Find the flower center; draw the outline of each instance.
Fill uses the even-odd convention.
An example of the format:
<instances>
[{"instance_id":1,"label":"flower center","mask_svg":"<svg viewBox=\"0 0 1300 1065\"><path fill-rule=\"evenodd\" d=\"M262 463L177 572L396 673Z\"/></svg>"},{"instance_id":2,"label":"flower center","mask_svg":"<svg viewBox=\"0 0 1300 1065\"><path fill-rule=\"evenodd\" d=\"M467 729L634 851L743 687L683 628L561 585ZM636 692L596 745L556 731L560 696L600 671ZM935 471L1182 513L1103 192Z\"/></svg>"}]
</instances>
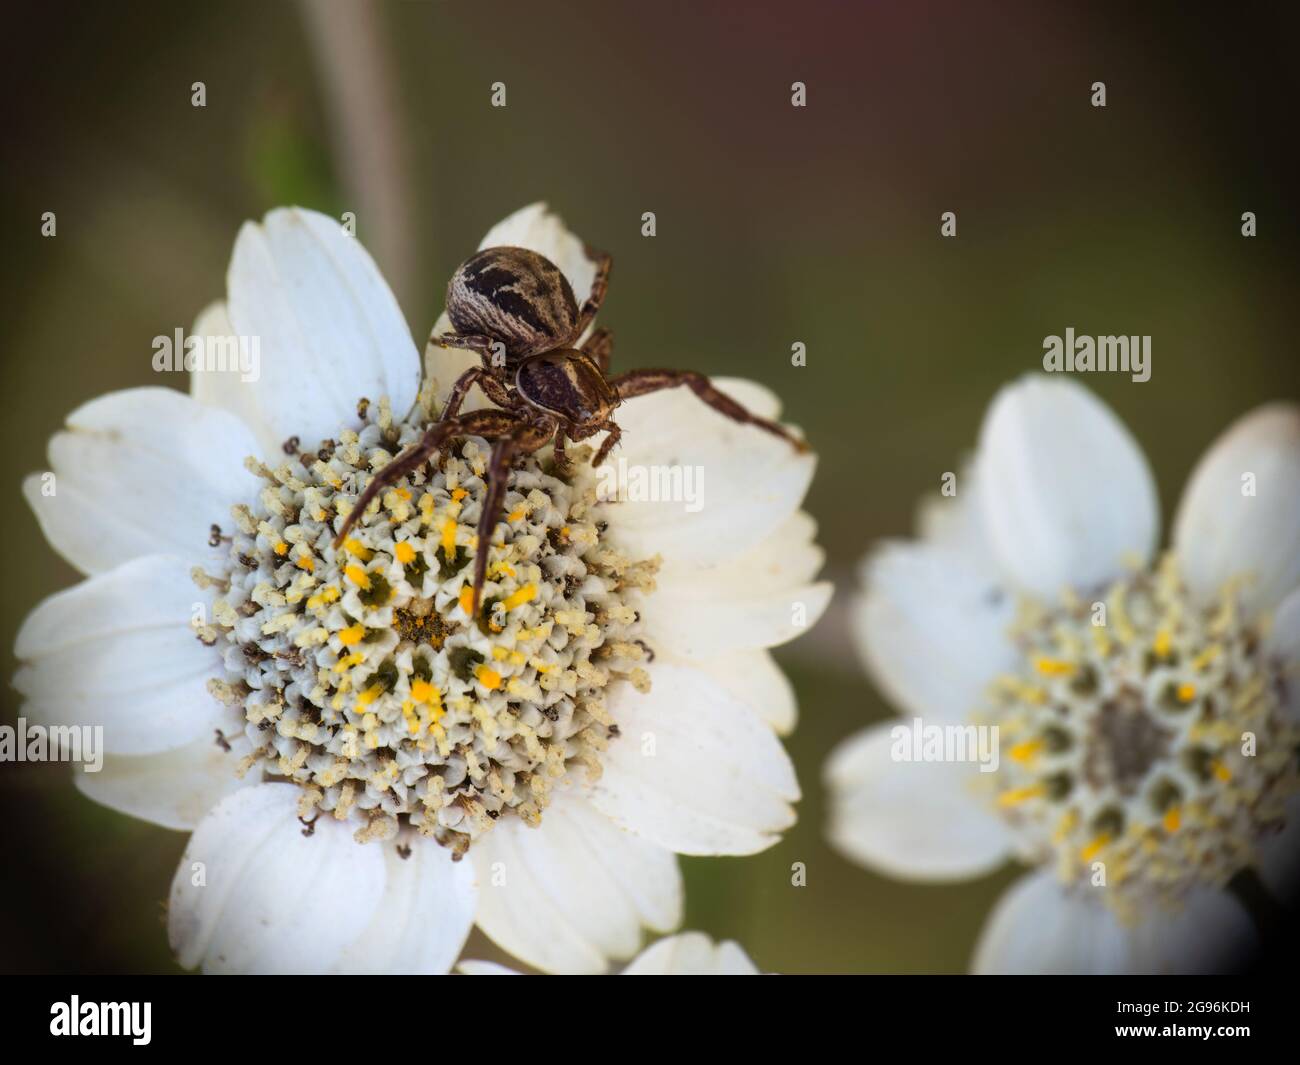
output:
<instances>
[{"instance_id":1,"label":"flower center","mask_svg":"<svg viewBox=\"0 0 1300 1065\"><path fill-rule=\"evenodd\" d=\"M1058 606L1024 603L1011 635L1027 656L1025 670L998 679L980 722L999 725L1006 758L995 780L997 807L1020 836L1027 857L1054 864L1064 882L1110 888L1103 896L1123 915L1152 896L1171 902L1197 884L1221 885L1253 859L1254 842L1282 825L1284 800L1299 788L1295 755L1300 733L1284 711L1281 663L1266 657L1260 624L1243 618L1231 587L1211 606L1193 605L1170 555L1153 570L1121 578L1095 603L1070 595Z\"/></svg>"},{"instance_id":2,"label":"flower center","mask_svg":"<svg viewBox=\"0 0 1300 1065\"><path fill-rule=\"evenodd\" d=\"M471 439L382 494L336 553L331 545L335 524L350 510L376 470L421 436L421 424L394 423L384 403L374 412L363 402L361 432L344 431L312 453L295 449L276 470L250 459L248 466L267 481L254 503L234 506L229 568L219 577L196 576L219 589L210 625L199 636L224 646L227 677L209 684L215 695L242 710L254 749L240 767L301 785L300 817L327 815L358 820L357 840L389 839L408 826L461 854L504 813L537 824L554 788L577 773L588 782L599 776L601 752L618 730L604 709L604 688L623 679L648 688L638 616L624 599L630 589L652 590L657 561L628 561L604 542L605 525L594 512L596 480L577 449L572 474L561 477L532 455L513 469L477 616L468 613L488 449Z\"/></svg>"}]
</instances>

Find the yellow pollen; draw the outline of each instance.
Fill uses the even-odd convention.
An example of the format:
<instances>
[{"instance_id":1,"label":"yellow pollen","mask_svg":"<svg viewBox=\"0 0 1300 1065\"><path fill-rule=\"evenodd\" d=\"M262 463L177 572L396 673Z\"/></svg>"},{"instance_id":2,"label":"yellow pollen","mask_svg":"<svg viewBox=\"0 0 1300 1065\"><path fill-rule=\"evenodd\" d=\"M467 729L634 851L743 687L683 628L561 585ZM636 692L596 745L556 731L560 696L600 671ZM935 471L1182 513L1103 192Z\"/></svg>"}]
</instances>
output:
<instances>
[{"instance_id":1,"label":"yellow pollen","mask_svg":"<svg viewBox=\"0 0 1300 1065\"><path fill-rule=\"evenodd\" d=\"M501 686L502 679L499 673L485 665L480 665L476 671L476 675L480 683L489 690L495 690Z\"/></svg>"},{"instance_id":2,"label":"yellow pollen","mask_svg":"<svg viewBox=\"0 0 1300 1065\"><path fill-rule=\"evenodd\" d=\"M288 543L282 540L277 543L274 547L275 554L282 557L288 554L289 548Z\"/></svg>"},{"instance_id":3,"label":"yellow pollen","mask_svg":"<svg viewBox=\"0 0 1300 1065\"><path fill-rule=\"evenodd\" d=\"M1177 689L1177 697L1180 702L1187 703L1191 701L1196 695L1196 686L1190 683L1183 683Z\"/></svg>"},{"instance_id":4,"label":"yellow pollen","mask_svg":"<svg viewBox=\"0 0 1300 1065\"><path fill-rule=\"evenodd\" d=\"M1015 762L1026 762L1038 755L1045 746L1045 741L1041 739L1024 741L1013 746L1009 751L1009 755Z\"/></svg>"},{"instance_id":5,"label":"yellow pollen","mask_svg":"<svg viewBox=\"0 0 1300 1065\"><path fill-rule=\"evenodd\" d=\"M473 595L473 591L472 586L466 585L461 590L458 597L458 601L461 608L467 615L471 615L471 610Z\"/></svg>"},{"instance_id":6,"label":"yellow pollen","mask_svg":"<svg viewBox=\"0 0 1300 1065\"><path fill-rule=\"evenodd\" d=\"M503 609L508 612L521 605L530 601L537 596L537 587L532 584L527 584L513 593L502 602Z\"/></svg>"},{"instance_id":7,"label":"yellow pollen","mask_svg":"<svg viewBox=\"0 0 1300 1065\"><path fill-rule=\"evenodd\" d=\"M301 556L296 561L297 567L309 573L314 572L314 560L309 556Z\"/></svg>"},{"instance_id":8,"label":"yellow pollen","mask_svg":"<svg viewBox=\"0 0 1300 1065\"><path fill-rule=\"evenodd\" d=\"M339 659L332 669L336 672L343 672L355 665L360 664L365 658L364 652L354 652Z\"/></svg>"},{"instance_id":9,"label":"yellow pollen","mask_svg":"<svg viewBox=\"0 0 1300 1065\"><path fill-rule=\"evenodd\" d=\"M383 685L375 684L357 696L357 703L361 706L367 706L376 700L384 691ZM366 726L363 723L363 727L375 727L372 725ZM367 714L367 719L371 716Z\"/></svg>"},{"instance_id":10,"label":"yellow pollen","mask_svg":"<svg viewBox=\"0 0 1300 1065\"><path fill-rule=\"evenodd\" d=\"M1043 783L1033 785L1010 790L1000 795L997 802L1001 806L1013 806L1045 794L1047 788Z\"/></svg>"},{"instance_id":11,"label":"yellow pollen","mask_svg":"<svg viewBox=\"0 0 1300 1065\"><path fill-rule=\"evenodd\" d=\"M1153 645L1153 650L1156 655L1162 658L1168 657L1171 648L1172 642L1170 634L1167 630L1161 629L1156 636Z\"/></svg>"},{"instance_id":12,"label":"yellow pollen","mask_svg":"<svg viewBox=\"0 0 1300 1065\"><path fill-rule=\"evenodd\" d=\"M1217 780L1224 783L1229 782L1232 778L1232 772L1222 762L1215 760L1211 765L1212 770Z\"/></svg>"},{"instance_id":13,"label":"yellow pollen","mask_svg":"<svg viewBox=\"0 0 1300 1065\"><path fill-rule=\"evenodd\" d=\"M1072 663L1057 659L1041 656L1035 660L1035 668L1042 674L1046 676L1070 676L1076 671L1076 666Z\"/></svg>"},{"instance_id":14,"label":"yellow pollen","mask_svg":"<svg viewBox=\"0 0 1300 1065\"><path fill-rule=\"evenodd\" d=\"M372 550L365 548L356 538L348 538L343 544L345 551L364 562L369 561L373 554Z\"/></svg>"},{"instance_id":15,"label":"yellow pollen","mask_svg":"<svg viewBox=\"0 0 1300 1065\"><path fill-rule=\"evenodd\" d=\"M525 508L521 507L507 515L507 521L512 522L516 522L522 520L526 513Z\"/></svg>"},{"instance_id":16,"label":"yellow pollen","mask_svg":"<svg viewBox=\"0 0 1300 1065\"><path fill-rule=\"evenodd\" d=\"M443 524L441 536L441 544L445 557L449 560L453 558L456 546L457 523L451 519L447 519Z\"/></svg>"},{"instance_id":17,"label":"yellow pollen","mask_svg":"<svg viewBox=\"0 0 1300 1065\"><path fill-rule=\"evenodd\" d=\"M394 550L394 556L398 562L404 565L409 563L414 560L416 553L413 547L408 542L400 542L395 545Z\"/></svg>"},{"instance_id":18,"label":"yellow pollen","mask_svg":"<svg viewBox=\"0 0 1300 1065\"><path fill-rule=\"evenodd\" d=\"M359 625L355 625L343 629L338 632L339 640L345 646L353 646L361 641L365 634L364 626Z\"/></svg>"},{"instance_id":19,"label":"yellow pollen","mask_svg":"<svg viewBox=\"0 0 1300 1065\"><path fill-rule=\"evenodd\" d=\"M362 567L355 565L350 565L345 568L345 574L350 581L362 588L368 589L370 586L370 577Z\"/></svg>"},{"instance_id":20,"label":"yellow pollen","mask_svg":"<svg viewBox=\"0 0 1300 1065\"><path fill-rule=\"evenodd\" d=\"M411 684L410 690L412 699L418 703L427 703L432 702L437 695L436 690L430 682L418 679Z\"/></svg>"},{"instance_id":21,"label":"yellow pollen","mask_svg":"<svg viewBox=\"0 0 1300 1065\"><path fill-rule=\"evenodd\" d=\"M1162 820L1163 829L1168 833L1173 834L1179 829L1181 822L1181 809L1177 806L1171 806L1165 813Z\"/></svg>"},{"instance_id":22,"label":"yellow pollen","mask_svg":"<svg viewBox=\"0 0 1300 1065\"><path fill-rule=\"evenodd\" d=\"M461 488L457 488L452 491L451 496L452 500L456 502L462 501L468 494L467 490Z\"/></svg>"},{"instance_id":23,"label":"yellow pollen","mask_svg":"<svg viewBox=\"0 0 1300 1065\"><path fill-rule=\"evenodd\" d=\"M1087 862L1093 858L1109 843L1111 838L1109 833L1101 833L1091 841L1088 845L1084 847L1080 853L1081 860Z\"/></svg>"},{"instance_id":24,"label":"yellow pollen","mask_svg":"<svg viewBox=\"0 0 1300 1065\"><path fill-rule=\"evenodd\" d=\"M1203 671L1221 651L1220 645L1212 644L1208 646L1192 660L1192 667L1198 671Z\"/></svg>"}]
</instances>

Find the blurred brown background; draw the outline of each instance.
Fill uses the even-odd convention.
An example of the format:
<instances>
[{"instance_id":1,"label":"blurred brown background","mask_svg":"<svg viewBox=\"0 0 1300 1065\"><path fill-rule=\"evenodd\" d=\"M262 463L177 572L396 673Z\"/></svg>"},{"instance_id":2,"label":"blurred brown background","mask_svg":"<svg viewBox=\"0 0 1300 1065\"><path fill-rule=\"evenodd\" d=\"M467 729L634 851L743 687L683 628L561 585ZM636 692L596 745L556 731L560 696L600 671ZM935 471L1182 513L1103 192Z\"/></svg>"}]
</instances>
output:
<instances>
[{"instance_id":1,"label":"blurred brown background","mask_svg":"<svg viewBox=\"0 0 1300 1065\"><path fill-rule=\"evenodd\" d=\"M388 274L416 338L423 340L440 307L446 277L493 222L524 203L546 198L579 234L615 254L613 288L601 320L618 331L617 364L669 364L753 377L776 389L822 453L810 502L841 598L819 629L781 654L800 691L802 724L789 744L805 791L799 826L765 855L686 861L689 927L740 940L764 969L784 971L960 971L985 913L1013 872L950 888L896 884L849 865L822 843L821 763L838 739L889 711L861 673L842 626L853 566L874 538L910 534L914 504L973 442L983 408L999 384L1040 365L1043 336L1064 331L1153 335L1153 379L1142 385L1116 374L1088 379L1134 430L1156 467L1167 515L1197 455L1230 420L1255 404L1296 392L1294 6L1258 6L1216 22L1157 5L1000 4L354 3L44 4L7 12L5 61L3 370L8 555L0 643L11 676L13 637L26 610L76 577L44 543L17 491L22 474L43 467L45 441L72 408L106 390L154 383L150 338L183 326L224 289L225 264L239 223L286 202L358 215L358 233ZM2 764L0 970L172 971L160 910L185 838L98 808L70 789L67 767ZM940 213L957 212L958 239L939 238ZM58 237L41 238L41 212L57 212ZM1244 210L1258 214L1259 237L1239 235ZM808 887L789 886L793 861L807 862ZM790 107L792 81L807 83L808 107ZM641 212L657 213L658 236L640 237ZM1108 107L1090 107L1090 85L1106 82ZM507 84L507 108L489 106L495 81ZM807 344L808 366L789 365L794 341ZM206 83L207 107L191 107L192 82ZM5 686L3 721L17 716L16 696Z\"/></svg>"}]
</instances>

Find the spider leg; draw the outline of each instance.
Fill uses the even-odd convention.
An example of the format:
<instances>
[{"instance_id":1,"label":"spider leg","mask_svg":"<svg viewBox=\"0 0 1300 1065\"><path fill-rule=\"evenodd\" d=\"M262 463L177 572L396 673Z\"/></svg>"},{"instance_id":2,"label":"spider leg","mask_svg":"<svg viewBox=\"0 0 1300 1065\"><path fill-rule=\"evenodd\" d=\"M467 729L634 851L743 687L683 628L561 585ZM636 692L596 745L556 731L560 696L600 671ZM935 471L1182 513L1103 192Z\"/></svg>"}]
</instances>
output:
<instances>
[{"instance_id":1,"label":"spider leg","mask_svg":"<svg viewBox=\"0 0 1300 1065\"><path fill-rule=\"evenodd\" d=\"M557 431L556 423L542 424L521 422L516 419L516 425L508 434L500 437L493 446L487 470L487 489L482 506L477 529L477 544L469 615L477 617L490 553L491 538L500 517L512 463L517 455L534 452L544 445Z\"/></svg>"},{"instance_id":2,"label":"spider leg","mask_svg":"<svg viewBox=\"0 0 1300 1065\"><path fill-rule=\"evenodd\" d=\"M431 336L429 342L443 348L455 348L469 350L479 354L484 361L485 366L505 366L505 354L502 342L493 337L483 334L461 334L453 333ZM498 347L500 348L500 357L496 356Z\"/></svg>"},{"instance_id":3,"label":"spider leg","mask_svg":"<svg viewBox=\"0 0 1300 1065\"><path fill-rule=\"evenodd\" d=\"M588 257L597 264L590 294L580 307L578 319L573 336L579 338L591 324L603 303L607 293L609 277L612 265L612 256L605 252L597 251L587 246L585 250Z\"/></svg>"},{"instance_id":4,"label":"spider leg","mask_svg":"<svg viewBox=\"0 0 1300 1065\"><path fill-rule=\"evenodd\" d=\"M612 354L613 339L611 330L602 327L595 330L582 345L580 350L592 358L596 363L603 375L608 373Z\"/></svg>"},{"instance_id":5,"label":"spider leg","mask_svg":"<svg viewBox=\"0 0 1300 1065\"><path fill-rule=\"evenodd\" d=\"M604 462L613 448L621 438L621 428L611 420L606 424L607 434L606 438L602 443L592 463L593 468L601 466Z\"/></svg>"},{"instance_id":6,"label":"spider leg","mask_svg":"<svg viewBox=\"0 0 1300 1065\"><path fill-rule=\"evenodd\" d=\"M568 475L573 467L566 453L566 445L567 439L563 426L559 426L556 431L554 438L554 459L556 471L563 475Z\"/></svg>"},{"instance_id":7,"label":"spider leg","mask_svg":"<svg viewBox=\"0 0 1300 1065\"><path fill-rule=\"evenodd\" d=\"M479 410L457 418L433 423L421 439L378 471L352 507L333 541L336 550L374 498L387 487L421 467L449 441L460 436L500 437L520 423L518 417L510 412L495 410Z\"/></svg>"},{"instance_id":8,"label":"spider leg","mask_svg":"<svg viewBox=\"0 0 1300 1065\"><path fill-rule=\"evenodd\" d=\"M690 388L699 398L725 416L739 423L752 425L787 441L800 453L810 450L807 444L778 423L752 414L744 407L713 386L708 377L693 371L681 371L652 369L632 371L611 379L610 383L621 399L628 399L674 387L683 386Z\"/></svg>"},{"instance_id":9,"label":"spider leg","mask_svg":"<svg viewBox=\"0 0 1300 1065\"><path fill-rule=\"evenodd\" d=\"M508 387L502 382L486 367L480 366L470 368L460 375L448 396L447 402L439 416L439 421L451 420L459 415L460 408L475 382L492 402L505 409L517 409L518 401Z\"/></svg>"}]
</instances>

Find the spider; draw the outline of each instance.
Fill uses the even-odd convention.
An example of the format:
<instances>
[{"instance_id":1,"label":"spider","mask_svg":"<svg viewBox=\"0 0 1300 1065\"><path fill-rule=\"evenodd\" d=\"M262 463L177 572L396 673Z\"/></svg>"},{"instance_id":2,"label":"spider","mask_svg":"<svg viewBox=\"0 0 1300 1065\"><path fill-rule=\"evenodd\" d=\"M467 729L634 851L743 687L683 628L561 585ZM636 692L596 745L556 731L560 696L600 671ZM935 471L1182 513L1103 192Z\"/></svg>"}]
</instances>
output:
<instances>
[{"instance_id":1,"label":"spider","mask_svg":"<svg viewBox=\"0 0 1300 1065\"><path fill-rule=\"evenodd\" d=\"M553 442L556 470L562 474L571 469L564 446L604 431L608 434L593 459L593 468L601 465L622 435L612 416L621 401L683 385L721 414L779 436L802 453L808 446L775 421L758 417L714 387L707 376L693 371L644 369L607 377L613 340L608 329L598 329L578 348L579 339L592 323L606 295L612 260L610 254L585 250L597 267L590 295L580 307L563 272L543 255L521 247L499 246L481 250L458 267L448 284L447 309L454 332L432 338L439 346L469 349L479 354L483 364L465 371L455 382L443 411L419 441L382 468L372 479L347 516L333 543L336 550L379 491L418 469L456 438L475 436L494 441L487 470L488 487L480 515L470 614L476 616L486 572L490 539L499 518L513 461ZM495 407L460 415L460 406L476 383Z\"/></svg>"}]
</instances>

